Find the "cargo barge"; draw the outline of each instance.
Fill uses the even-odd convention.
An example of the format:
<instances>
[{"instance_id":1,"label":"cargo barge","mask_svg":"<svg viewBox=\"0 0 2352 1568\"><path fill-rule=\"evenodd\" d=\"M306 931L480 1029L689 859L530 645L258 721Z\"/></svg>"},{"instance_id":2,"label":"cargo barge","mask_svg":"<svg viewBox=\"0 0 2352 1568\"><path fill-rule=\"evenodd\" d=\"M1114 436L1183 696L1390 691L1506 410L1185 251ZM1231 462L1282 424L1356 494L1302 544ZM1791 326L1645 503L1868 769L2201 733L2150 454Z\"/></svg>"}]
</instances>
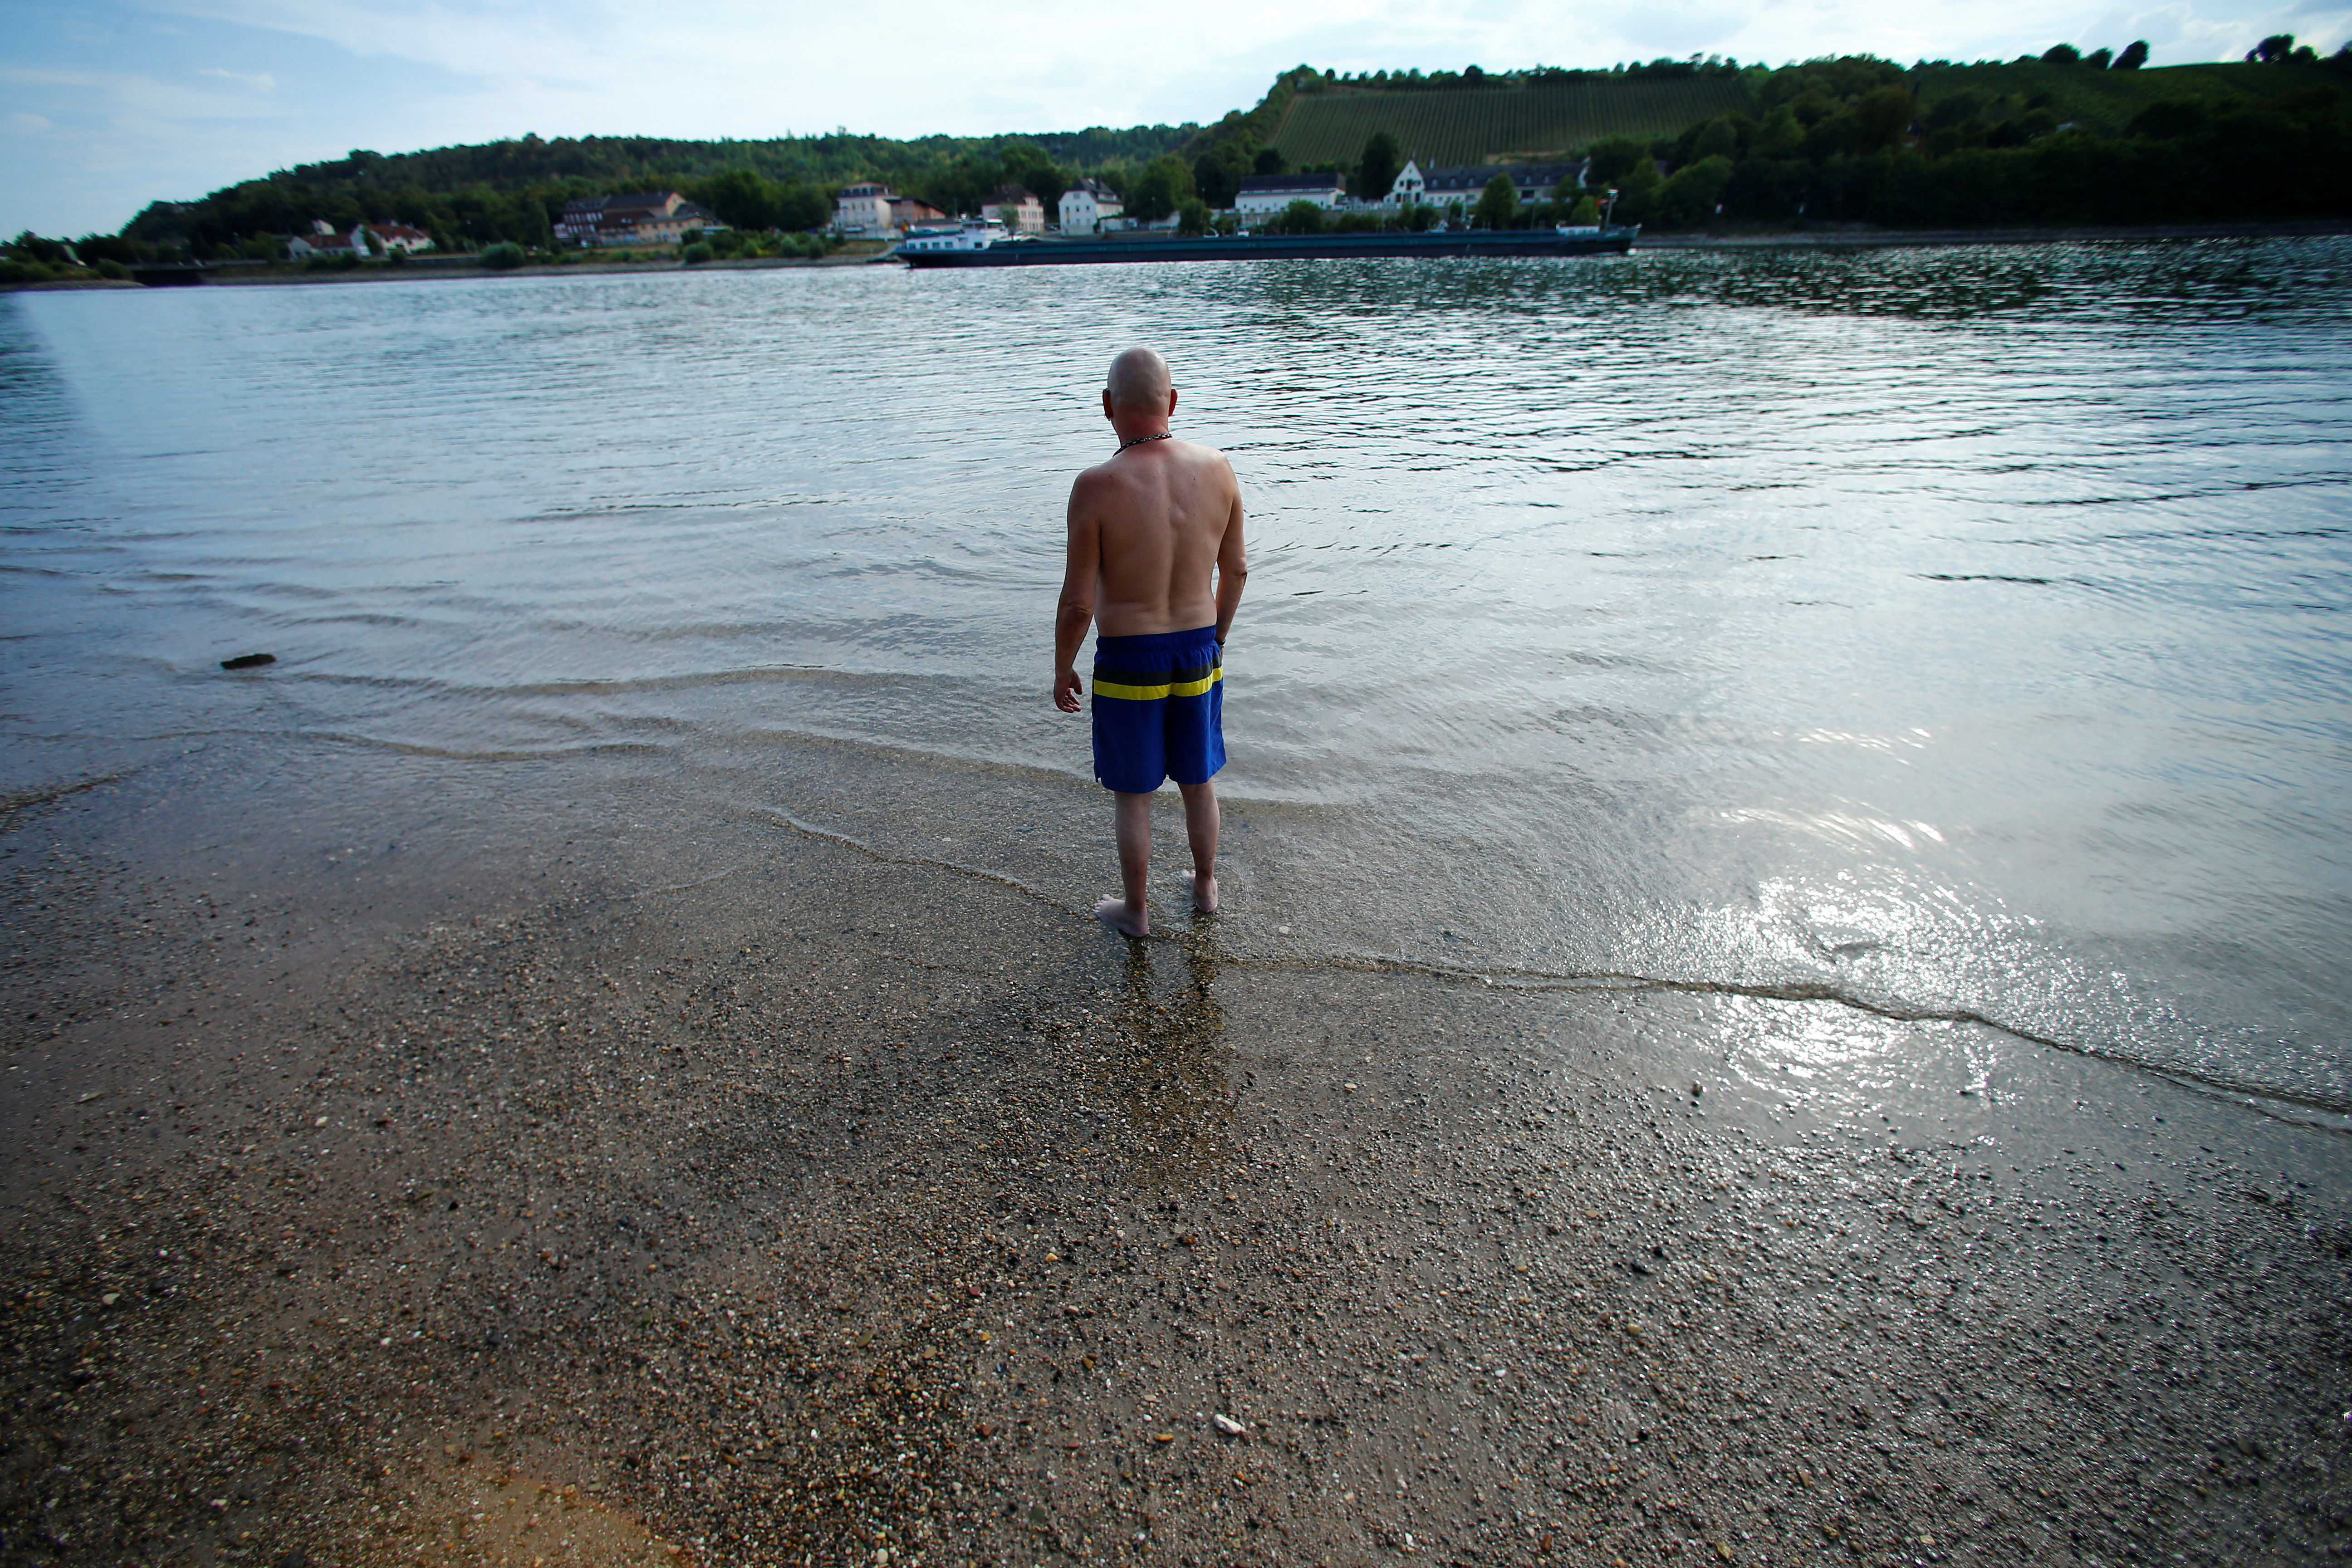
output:
<instances>
[{"instance_id":1,"label":"cargo barge","mask_svg":"<svg viewBox=\"0 0 2352 1568\"><path fill-rule=\"evenodd\" d=\"M1637 226L1298 235L1252 234L1222 236L1049 239L961 233L910 236L891 256L913 268L976 268L1145 262L1426 257L1559 257L1627 253L1640 230Z\"/></svg>"}]
</instances>

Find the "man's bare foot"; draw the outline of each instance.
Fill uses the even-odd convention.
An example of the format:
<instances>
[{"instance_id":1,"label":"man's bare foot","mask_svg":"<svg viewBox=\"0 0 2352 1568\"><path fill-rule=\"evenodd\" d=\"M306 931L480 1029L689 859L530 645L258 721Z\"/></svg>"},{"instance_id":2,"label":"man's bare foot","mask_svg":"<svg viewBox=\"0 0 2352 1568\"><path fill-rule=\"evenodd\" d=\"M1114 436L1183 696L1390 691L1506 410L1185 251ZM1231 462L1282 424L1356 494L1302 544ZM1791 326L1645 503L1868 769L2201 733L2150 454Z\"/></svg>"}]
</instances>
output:
<instances>
[{"instance_id":1,"label":"man's bare foot","mask_svg":"<svg viewBox=\"0 0 2352 1568\"><path fill-rule=\"evenodd\" d=\"M1140 908L1131 910L1125 899L1106 897L1098 900L1094 912L1098 920L1128 937L1139 939L1148 935L1148 912Z\"/></svg>"},{"instance_id":2,"label":"man's bare foot","mask_svg":"<svg viewBox=\"0 0 2352 1568\"><path fill-rule=\"evenodd\" d=\"M1214 913L1218 907L1217 886L1213 876L1195 872L1191 875L1192 906L1201 912Z\"/></svg>"}]
</instances>

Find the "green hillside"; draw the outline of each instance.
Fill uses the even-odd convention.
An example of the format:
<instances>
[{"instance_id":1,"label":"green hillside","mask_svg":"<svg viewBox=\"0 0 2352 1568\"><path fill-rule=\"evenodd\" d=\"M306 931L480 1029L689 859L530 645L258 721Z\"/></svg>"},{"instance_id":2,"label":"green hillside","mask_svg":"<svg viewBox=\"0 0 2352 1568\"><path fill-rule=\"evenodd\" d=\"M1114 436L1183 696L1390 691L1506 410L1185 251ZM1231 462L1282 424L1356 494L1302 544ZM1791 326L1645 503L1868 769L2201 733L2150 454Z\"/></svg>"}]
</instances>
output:
<instances>
[{"instance_id":1,"label":"green hillside","mask_svg":"<svg viewBox=\"0 0 2352 1568\"><path fill-rule=\"evenodd\" d=\"M2193 64L2128 70L2105 70L2039 60L1965 65L1929 63L1913 73L1924 119L1934 121L1938 102L1969 93L2033 103L2047 95L2047 106L2059 120L2104 135L2120 134L2141 110L2159 101L2195 101L2211 110L2270 100L2293 87L2340 85L2341 79L2317 64L2229 62Z\"/></svg>"},{"instance_id":2,"label":"green hillside","mask_svg":"<svg viewBox=\"0 0 2352 1568\"><path fill-rule=\"evenodd\" d=\"M1755 113L1748 85L1743 77L1730 74L1662 79L1626 79L1597 73L1572 79L1399 91L1340 87L1298 92L1270 141L1293 167L1357 160L1372 133L1385 129L1423 166L1468 164L1567 153L1608 135L1673 136L1693 123L1731 112Z\"/></svg>"}]
</instances>

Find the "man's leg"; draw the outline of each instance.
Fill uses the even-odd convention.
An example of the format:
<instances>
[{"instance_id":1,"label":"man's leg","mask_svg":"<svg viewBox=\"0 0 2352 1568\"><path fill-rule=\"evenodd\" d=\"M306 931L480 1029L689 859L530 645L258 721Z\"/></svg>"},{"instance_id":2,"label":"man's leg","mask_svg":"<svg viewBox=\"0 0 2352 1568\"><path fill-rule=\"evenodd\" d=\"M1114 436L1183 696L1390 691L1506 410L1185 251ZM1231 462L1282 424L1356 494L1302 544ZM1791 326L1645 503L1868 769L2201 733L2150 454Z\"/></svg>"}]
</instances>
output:
<instances>
[{"instance_id":1,"label":"man's leg","mask_svg":"<svg viewBox=\"0 0 2352 1568\"><path fill-rule=\"evenodd\" d=\"M1196 784L1179 784L1185 805L1187 829L1192 860L1192 900L1195 908L1204 912L1214 912L1218 905L1214 872L1221 816L1212 779Z\"/></svg>"},{"instance_id":2,"label":"man's leg","mask_svg":"<svg viewBox=\"0 0 2352 1568\"><path fill-rule=\"evenodd\" d=\"M1116 839L1125 894L1124 900L1106 898L1098 901L1095 911L1098 919L1129 937L1142 937L1148 933L1146 887L1150 844L1150 793L1116 792Z\"/></svg>"}]
</instances>

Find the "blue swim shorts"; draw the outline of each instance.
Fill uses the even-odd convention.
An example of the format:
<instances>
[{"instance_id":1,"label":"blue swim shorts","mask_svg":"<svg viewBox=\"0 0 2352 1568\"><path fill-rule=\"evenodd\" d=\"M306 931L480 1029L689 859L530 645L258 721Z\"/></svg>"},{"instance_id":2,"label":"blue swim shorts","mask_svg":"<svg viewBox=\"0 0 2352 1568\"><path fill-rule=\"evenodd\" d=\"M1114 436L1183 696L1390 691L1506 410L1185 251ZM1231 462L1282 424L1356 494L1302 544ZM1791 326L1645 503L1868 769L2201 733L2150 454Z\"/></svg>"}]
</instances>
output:
<instances>
[{"instance_id":1,"label":"blue swim shorts","mask_svg":"<svg viewBox=\"0 0 2352 1568\"><path fill-rule=\"evenodd\" d=\"M1222 651L1212 626L1193 631L1097 638L1092 685L1093 739L1097 778L1105 787L1118 792L1150 793L1171 776L1181 784L1196 784L1211 779L1226 763L1222 731Z\"/></svg>"}]
</instances>

